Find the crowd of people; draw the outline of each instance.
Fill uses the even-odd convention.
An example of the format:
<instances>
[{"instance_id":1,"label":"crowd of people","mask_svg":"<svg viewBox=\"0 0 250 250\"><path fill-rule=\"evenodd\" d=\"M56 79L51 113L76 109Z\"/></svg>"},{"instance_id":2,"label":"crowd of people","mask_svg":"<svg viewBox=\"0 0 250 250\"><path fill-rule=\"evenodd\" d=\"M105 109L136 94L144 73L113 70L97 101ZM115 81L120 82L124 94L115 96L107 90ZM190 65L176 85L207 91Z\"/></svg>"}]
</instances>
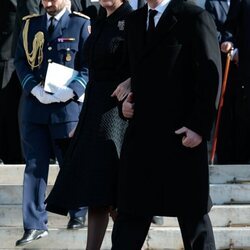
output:
<instances>
[{"instance_id":1,"label":"crowd of people","mask_svg":"<svg viewBox=\"0 0 250 250\"><path fill-rule=\"evenodd\" d=\"M175 216L178 220L185 250L216 250L215 241L209 215L212 203L209 193L209 173L208 146L211 141L221 92L221 85L228 52L231 59L228 82L218 136L216 164L246 164L250 162L249 141L250 110L249 63L249 36L247 31L250 8L250 0L206 0L204 9L192 1L174 0L153 0L129 2L125 0L99 0L99 7L80 0L62 0L12 1L4 0L1 28L0 59L1 86L0 93L0 158L3 164L25 163L23 193L23 236L16 241L16 246L21 246L48 235L48 211L69 216L68 229L78 229L85 226L86 214L88 214L88 232L86 250L100 250L110 216L114 222L112 234L112 250L141 250L151 224L157 218L164 216ZM52 91L45 91L47 68L53 63L70 68L77 73L64 86L56 86ZM54 187L45 200L50 160L56 160L60 168ZM172 189L178 176L178 189Z\"/></svg>"}]
</instances>

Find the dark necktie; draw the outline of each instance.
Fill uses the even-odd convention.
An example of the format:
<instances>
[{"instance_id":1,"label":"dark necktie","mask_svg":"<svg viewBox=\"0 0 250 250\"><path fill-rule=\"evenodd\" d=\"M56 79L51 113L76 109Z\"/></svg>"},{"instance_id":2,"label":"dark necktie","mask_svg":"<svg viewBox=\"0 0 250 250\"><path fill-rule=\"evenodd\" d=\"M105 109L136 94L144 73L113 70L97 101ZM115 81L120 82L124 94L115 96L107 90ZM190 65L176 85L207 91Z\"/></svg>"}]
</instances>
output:
<instances>
[{"instance_id":1,"label":"dark necktie","mask_svg":"<svg viewBox=\"0 0 250 250\"><path fill-rule=\"evenodd\" d=\"M149 12L149 20L148 25L147 36L147 40L149 43L152 39L153 34L155 29L155 25L154 18L158 11L156 10L154 10L150 9Z\"/></svg>"},{"instance_id":2,"label":"dark necktie","mask_svg":"<svg viewBox=\"0 0 250 250\"><path fill-rule=\"evenodd\" d=\"M52 15L52 17L50 17L50 23L48 28L48 32L50 36L53 32L55 28L55 19Z\"/></svg>"}]
</instances>

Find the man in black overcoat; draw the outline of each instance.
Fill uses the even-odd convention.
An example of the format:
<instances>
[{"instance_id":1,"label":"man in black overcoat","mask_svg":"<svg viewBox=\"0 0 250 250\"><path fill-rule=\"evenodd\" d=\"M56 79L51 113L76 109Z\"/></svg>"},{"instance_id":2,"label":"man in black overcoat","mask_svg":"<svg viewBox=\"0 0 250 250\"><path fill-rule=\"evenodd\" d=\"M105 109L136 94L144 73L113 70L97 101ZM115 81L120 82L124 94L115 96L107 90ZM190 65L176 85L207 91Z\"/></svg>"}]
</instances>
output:
<instances>
[{"instance_id":1,"label":"man in black overcoat","mask_svg":"<svg viewBox=\"0 0 250 250\"><path fill-rule=\"evenodd\" d=\"M249 164L250 160L250 113L250 41L250 31L249 27L250 21L250 0L231 0L231 4L229 10L227 20L225 24L225 28L228 34L221 46L223 52L228 52L234 46L233 60L232 64L235 63L238 68L239 78L237 83L235 91L236 99L235 109L236 123L235 129L236 133L235 138L236 138L235 145L235 164Z\"/></svg>"},{"instance_id":2,"label":"man in black overcoat","mask_svg":"<svg viewBox=\"0 0 250 250\"><path fill-rule=\"evenodd\" d=\"M224 100L219 123L219 131L218 129L217 139L211 137L211 141L213 144L213 140L217 140L216 151L216 164L235 164L235 154L236 150L235 139L235 108L236 90L238 82L237 75L238 68L235 64L231 63L229 69L228 77L226 86L226 90L224 96ZM218 40L220 44L228 35L225 29L225 23L229 9L230 4L230 0L205 0L205 8L212 16L215 22L217 29ZM225 68L227 56L225 53L221 53L222 59L222 70L224 75Z\"/></svg>"},{"instance_id":3,"label":"man in black overcoat","mask_svg":"<svg viewBox=\"0 0 250 250\"><path fill-rule=\"evenodd\" d=\"M131 92L123 104L123 115L131 120L127 129L121 154L121 161L118 190L118 216L114 224L112 239L112 250L140 250L145 240L153 215L178 217L185 250L216 250L211 224L208 216L211 206L211 202L209 194L209 174L207 154L207 141L210 137L211 128L214 120L219 86L221 78L221 59L215 24L211 16L207 11L185 0L148 0L146 6L131 13L127 21L125 42L126 48L123 69L126 73L126 77L131 77ZM133 106L134 112L132 117L126 115L126 109L128 105ZM156 14L153 18L148 20L149 13L156 9ZM153 19L156 27L147 31L150 27Z\"/></svg>"}]
</instances>

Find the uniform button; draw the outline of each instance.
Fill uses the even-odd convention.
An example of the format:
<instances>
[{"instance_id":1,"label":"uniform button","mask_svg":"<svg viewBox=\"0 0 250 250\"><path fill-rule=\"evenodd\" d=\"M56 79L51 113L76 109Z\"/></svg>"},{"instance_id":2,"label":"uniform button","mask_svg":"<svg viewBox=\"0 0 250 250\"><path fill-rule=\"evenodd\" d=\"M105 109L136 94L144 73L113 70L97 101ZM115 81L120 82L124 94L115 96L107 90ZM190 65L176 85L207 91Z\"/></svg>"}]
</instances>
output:
<instances>
[{"instance_id":1,"label":"uniform button","mask_svg":"<svg viewBox=\"0 0 250 250\"><path fill-rule=\"evenodd\" d=\"M52 59L48 59L48 63L51 63L52 61Z\"/></svg>"},{"instance_id":2,"label":"uniform button","mask_svg":"<svg viewBox=\"0 0 250 250\"><path fill-rule=\"evenodd\" d=\"M52 49L51 45L50 47L49 45L48 50L51 51Z\"/></svg>"}]
</instances>

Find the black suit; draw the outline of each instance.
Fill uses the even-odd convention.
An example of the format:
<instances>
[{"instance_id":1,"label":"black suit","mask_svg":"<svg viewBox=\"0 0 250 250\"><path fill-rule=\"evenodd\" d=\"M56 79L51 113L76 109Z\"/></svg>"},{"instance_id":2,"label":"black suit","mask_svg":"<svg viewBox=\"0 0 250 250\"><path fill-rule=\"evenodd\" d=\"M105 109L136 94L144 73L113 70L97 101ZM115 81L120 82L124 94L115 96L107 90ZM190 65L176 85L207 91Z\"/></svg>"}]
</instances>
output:
<instances>
[{"instance_id":1,"label":"black suit","mask_svg":"<svg viewBox=\"0 0 250 250\"><path fill-rule=\"evenodd\" d=\"M113 250L129 249L134 250L140 250L146 235L153 215L178 217L186 250L190 249L194 250L215 249L211 225L207 214L210 209L207 152L207 139L209 139L215 113L215 104L221 72L221 60L215 25L212 18L204 9L182 0L172 0L160 18L150 43L146 43L147 5L131 13L127 21L125 43L126 50L123 68L131 79L131 85L135 103L134 110L134 115L129 124L125 136L121 154L121 164L119 173L118 192L118 218L115 222L113 234ZM202 136L202 142L194 148L187 148L182 145L182 137L175 134L175 131L184 126L188 128ZM132 224L132 228L140 228L139 233L127 226ZM194 241L193 247L189 244ZM133 238L131 242L128 238Z\"/></svg>"},{"instance_id":2,"label":"black suit","mask_svg":"<svg viewBox=\"0 0 250 250\"><path fill-rule=\"evenodd\" d=\"M235 136L236 140L235 145L236 143L235 150L236 154L234 163L242 164L246 164L250 162L250 154L249 150L250 146L250 97L250 59L249 61L250 53L250 32L249 28L250 18L250 0L231 0L230 10L229 8L228 17L225 26L226 30L230 37L225 38L224 40L232 41L234 43L234 47L239 49L239 61L238 65L239 73L238 80L235 91L236 99L235 109L236 121L236 134Z\"/></svg>"}]
</instances>

